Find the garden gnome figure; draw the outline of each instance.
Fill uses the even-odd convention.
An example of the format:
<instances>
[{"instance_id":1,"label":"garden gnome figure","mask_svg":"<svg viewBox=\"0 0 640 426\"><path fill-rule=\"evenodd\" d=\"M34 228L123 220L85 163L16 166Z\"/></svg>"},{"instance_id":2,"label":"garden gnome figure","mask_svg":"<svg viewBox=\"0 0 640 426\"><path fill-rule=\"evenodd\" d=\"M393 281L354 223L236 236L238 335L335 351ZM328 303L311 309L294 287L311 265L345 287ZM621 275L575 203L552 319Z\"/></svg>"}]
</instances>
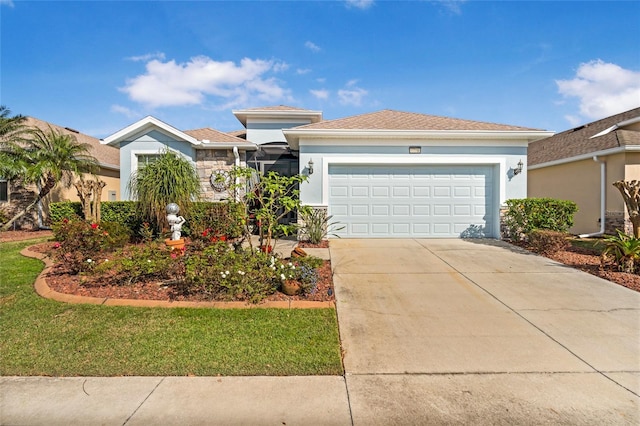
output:
<instances>
[{"instance_id":1,"label":"garden gnome figure","mask_svg":"<svg viewBox=\"0 0 640 426\"><path fill-rule=\"evenodd\" d=\"M167 216L167 220L170 226L171 233L171 240L177 241L181 239L181 229L182 225L186 221L183 216L178 216L179 210L179 206L174 203L169 203L166 208Z\"/></svg>"}]
</instances>

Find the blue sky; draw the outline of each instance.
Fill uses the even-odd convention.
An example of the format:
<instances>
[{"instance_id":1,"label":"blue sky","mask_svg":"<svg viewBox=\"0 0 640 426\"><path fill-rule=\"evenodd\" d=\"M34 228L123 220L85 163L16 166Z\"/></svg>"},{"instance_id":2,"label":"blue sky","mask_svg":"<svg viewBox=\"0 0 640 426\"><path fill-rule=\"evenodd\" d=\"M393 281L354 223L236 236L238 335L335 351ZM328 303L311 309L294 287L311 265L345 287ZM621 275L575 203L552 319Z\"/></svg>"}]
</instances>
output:
<instances>
[{"instance_id":1,"label":"blue sky","mask_svg":"<svg viewBox=\"0 0 640 426\"><path fill-rule=\"evenodd\" d=\"M37 1L0 0L0 103L21 114L29 115L102 138L150 114L183 130L209 126L226 132L242 128L230 110L281 104L323 111L325 120L386 109L415 112L560 131L640 105L640 1L368 1L160 1Z\"/></svg>"}]
</instances>

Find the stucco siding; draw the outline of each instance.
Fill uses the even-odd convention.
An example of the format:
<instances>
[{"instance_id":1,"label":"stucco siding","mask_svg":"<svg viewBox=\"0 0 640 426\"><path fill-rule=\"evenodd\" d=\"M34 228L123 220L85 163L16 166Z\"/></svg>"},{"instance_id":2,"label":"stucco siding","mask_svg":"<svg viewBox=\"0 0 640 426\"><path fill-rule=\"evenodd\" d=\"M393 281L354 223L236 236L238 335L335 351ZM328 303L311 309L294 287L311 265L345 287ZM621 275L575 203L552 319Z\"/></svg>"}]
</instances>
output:
<instances>
[{"instance_id":1,"label":"stucco siding","mask_svg":"<svg viewBox=\"0 0 640 426\"><path fill-rule=\"evenodd\" d=\"M600 203L601 168L600 164L591 159L579 161L541 168L529 171L528 196L537 198L544 197L569 200L574 201L578 206L578 211L575 216L575 222L570 232L576 234L583 234L596 232L600 230L601 201ZM628 179L627 170L632 171L636 176L640 174L640 165L626 165L631 156L635 157L634 162L638 163L640 155L622 153L600 158L606 162L605 192L606 196L606 216L624 215L625 210L623 200L618 190L612 185L614 181Z\"/></svg>"},{"instance_id":2,"label":"stucco siding","mask_svg":"<svg viewBox=\"0 0 640 426\"><path fill-rule=\"evenodd\" d=\"M281 122L283 121L276 122L272 121L268 122L258 122L251 120L249 120L246 127L247 131L246 135L248 141L258 144L258 145L271 142L286 142L286 138L281 130L308 124L312 121L309 120L302 120Z\"/></svg>"},{"instance_id":3,"label":"stucco siding","mask_svg":"<svg viewBox=\"0 0 640 426\"><path fill-rule=\"evenodd\" d=\"M154 130L137 137L133 140L120 143L120 172L121 170L120 188L121 200L129 200L130 196L128 188L128 184L132 173L137 167L136 159L138 155L151 154L159 154L167 147L172 150L181 154L195 165L195 150L189 142L181 141L176 140L161 132Z\"/></svg>"},{"instance_id":4,"label":"stucco siding","mask_svg":"<svg viewBox=\"0 0 640 426\"><path fill-rule=\"evenodd\" d=\"M342 144L323 145L315 141L308 145L305 140L300 140L300 173L308 174L308 160L313 160L314 172L301 190L301 200L304 204L320 206L327 203L327 172L330 164L388 164L414 164L435 165L439 164L460 165L466 164L491 165L496 167L497 186L496 191L496 201L501 203L510 198L526 198L526 188L527 170L515 177L510 171L520 161L526 164L526 148L517 146L423 146L424 141L402 141L402 145L386 140L369 140L367 145L347 145L347 141ZM421 146L420 154L409 154L409 146Z\"/></svg>"}]
</instances>

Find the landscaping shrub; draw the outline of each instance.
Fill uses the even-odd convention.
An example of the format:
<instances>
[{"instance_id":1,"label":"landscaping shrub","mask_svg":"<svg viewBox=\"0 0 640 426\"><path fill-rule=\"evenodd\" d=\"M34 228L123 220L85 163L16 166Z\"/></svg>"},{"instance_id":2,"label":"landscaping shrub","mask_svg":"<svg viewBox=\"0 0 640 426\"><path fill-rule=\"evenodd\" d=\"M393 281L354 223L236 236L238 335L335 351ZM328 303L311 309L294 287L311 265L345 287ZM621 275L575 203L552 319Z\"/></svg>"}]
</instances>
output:
<instances>
[{"instance_id":1,"label":"landscaping shrub","mask_svg":"<svg viewBox=\"0 0 640 426\"><path fill-rule=\"evenodd\" d=\"M141 280L147 280L151 279L164 280L170 279L174 274L175 269L174 265L179 262L177 254L171 255L170 250L166 245L162 243L152 242L138 246L132 246L117 252L112 262L103 262L96 270L96 272L103 274L106 281L113 282L114 284L129 285Z\"/></svg>"},{"instance_id":2,"label":"landscaping shrub","mask_svg":"<svg viewBox=\"0 0 640 426\"><path fill-rule=\"evenodd\" d=\"M571 245L567 238L569 234L561 232L548 230L533 230L528 235L528 240L529 246L534 252L542 254L552 254L562 250L564 250L571 246Z\"/></svg>"},{"instance_id":3,"label":"landscaping shrub","mask_svg":"<svg viewBox=\"0 0 640 426\"><path fill-rule=\"evenodd\" d=\"M53 227L54 236L58 243L58 257L75 273L93 271L101 252L110 251L123 246L129 241L128 228L116 223L92 224L83 220L71 220L64 218Z\"/></svg>"},{"instance_id":4,"label":"landscaping shrub","mask_svg":"<svg viewBox=\"0 0 640 426\"><path fill-rule=\"evenodd\" d=\"M103 201L101 204L101 218L102 222L116 222L125 225L129 230L130 235L136 235L142 224L142 220L136 215L137 206L137 202L133 201Z\"/></svg>"},{"instance_id":5,"label":"landscaping shrub","mask_svg":"<svg viewBox=\"0 0 640 426\"><path fill-rule=\"evenodd\" d=\"M517 241L521 240L532 231L538 229L542 229L560 232L567 232L574 222L574 215L577 210L577 204L571 201L546 198L529 198L525 199L512 199L506 201L507 209L504 214L504 223L508 237Z\"/></svg>"},{"instance_id":6,"label":"landscaping shrub","mask_svg":"<svg viewBox=\"0 0 640 426\"><path fill-rule=\"evenodd\" d=\"M634 273L637 269L637 262L640 258L640 239L626 234L618 230L616 236L608 236L603 241L605 247L602 253L602 257L603 263L612 263L622 272Z\"/></svg>"},{"instance_id":7,"label":"landscaping shrub","mask_svg":"<svg viewBox=\"0 0 640 426\"><path fill-rule=\"evenodd\" d=\"M244 249L234 250L226 243L220 242L207 247L200 253L188 253L185 257L184 290L190 293L199 293L214 299L221 298L229 300L243 300L257 303L276 291L279 285L280 274L286 269L279 261L267 254Z\"/></svg>"},{"instance_id":8,"label":"landscaping shrub","mask_svg":"<svg viewBox=\"0 0 640 426\"><path fill-rule=\"evenodd\" d=\"M239 204L230 202L195 202L192 206L187 222L184 227L185 235L189 236L193 239L204 235L204 237L215 236L226 236L232 238L239 237L242 233L242 219L239 213L241 207Z\"/></svg>"},{"instance_id":9,"label":"landscaping shrub","mask_svg":"<svg viewBox=\"0 0 640 426\"><path fill-rule=\"evenodd\" d=\"M71 220L75 220L83 218L84 216L81 203L79 202L73 202L67 201L65 202L54 202L49 205L49 215L50 223L54 226L60 223L64 219Z\"/></svg>"},{"instance_id":10,"label":"landscaping shrub","mask_svg":"<svg viewBox=\"0 0 640 426\"><path fill-rule=\"evenodd\" d=\"M301 238L308 241L313 244L319 244L322 240L326 239L328 235L339 236L334 233L345 228L345 226L337 227L338 222L331 222L332 216L327 216L326 210L322 209L316 209L312 208L301 212L301 216L304 222L300 230Z\"/></svg>"}]
</instances>

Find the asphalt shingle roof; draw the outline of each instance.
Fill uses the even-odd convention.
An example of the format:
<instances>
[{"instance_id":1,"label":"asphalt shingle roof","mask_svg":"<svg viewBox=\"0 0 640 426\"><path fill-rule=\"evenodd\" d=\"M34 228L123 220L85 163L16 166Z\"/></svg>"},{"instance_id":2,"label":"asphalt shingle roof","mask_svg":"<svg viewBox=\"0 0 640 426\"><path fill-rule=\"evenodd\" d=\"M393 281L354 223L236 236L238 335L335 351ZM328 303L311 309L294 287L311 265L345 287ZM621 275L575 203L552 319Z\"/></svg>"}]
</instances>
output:
<instances>
[{"instance_id":1,"label":"asphalt shingle roof","mask_svg":"<svg viewBox=\"0 0 640 426\"><path fill-rule=\"evenodd\" d=\"M389 109L339 119L327 120L316 123L298 127L300 129L355 130L429 130L444 131L448 130L459 131L530 131L540 130L525 127L451 118L417 113L403 112Z\"/></svg>"},{"instance_id":2,"label":"asphalt shingle roof","mask_svg":"<svg viewBox=\"0 0 640 426\"><path fill-rule=\"evenodd\" d=\"M247 141L236 136L226 133L207 127L205 128L196 129L192 130L188 130L183 132L201 141L207 140L213 143L217 142L236 143L246 143Z\"/></svg>"},{"instance_id":3,"label":"asphalt shingle roof","mask_svg":"<svg viewBox=\"0 0 640 426\"><path fill-rule=\"evenodd\" d=\"M54 130L63 134L69 135L75 138L78 142L90 144L90 154L97 159L99 163L110 166L119 170L120 158L119 149L106 145L101 144L99 139L79 132L73 129L67 128L57 125L32 117L27 117L25 125L35 127L47 131L49 126Z\"/></svg>"},{"instance_id":4,"label":"asphalt shingle roof","mask_svg":"<svg viewBox=\"0 0 640 426\"><path fill-rule=\"evenodd\" d=\"M640 117L640 107L590 123L559 133L551 137L530 143L528 149L528 165L531 166L578 156L627 145L640 145L640 132L621 129L593 138L593 136L621 122Z\"/></svg>"}]
</instances>

